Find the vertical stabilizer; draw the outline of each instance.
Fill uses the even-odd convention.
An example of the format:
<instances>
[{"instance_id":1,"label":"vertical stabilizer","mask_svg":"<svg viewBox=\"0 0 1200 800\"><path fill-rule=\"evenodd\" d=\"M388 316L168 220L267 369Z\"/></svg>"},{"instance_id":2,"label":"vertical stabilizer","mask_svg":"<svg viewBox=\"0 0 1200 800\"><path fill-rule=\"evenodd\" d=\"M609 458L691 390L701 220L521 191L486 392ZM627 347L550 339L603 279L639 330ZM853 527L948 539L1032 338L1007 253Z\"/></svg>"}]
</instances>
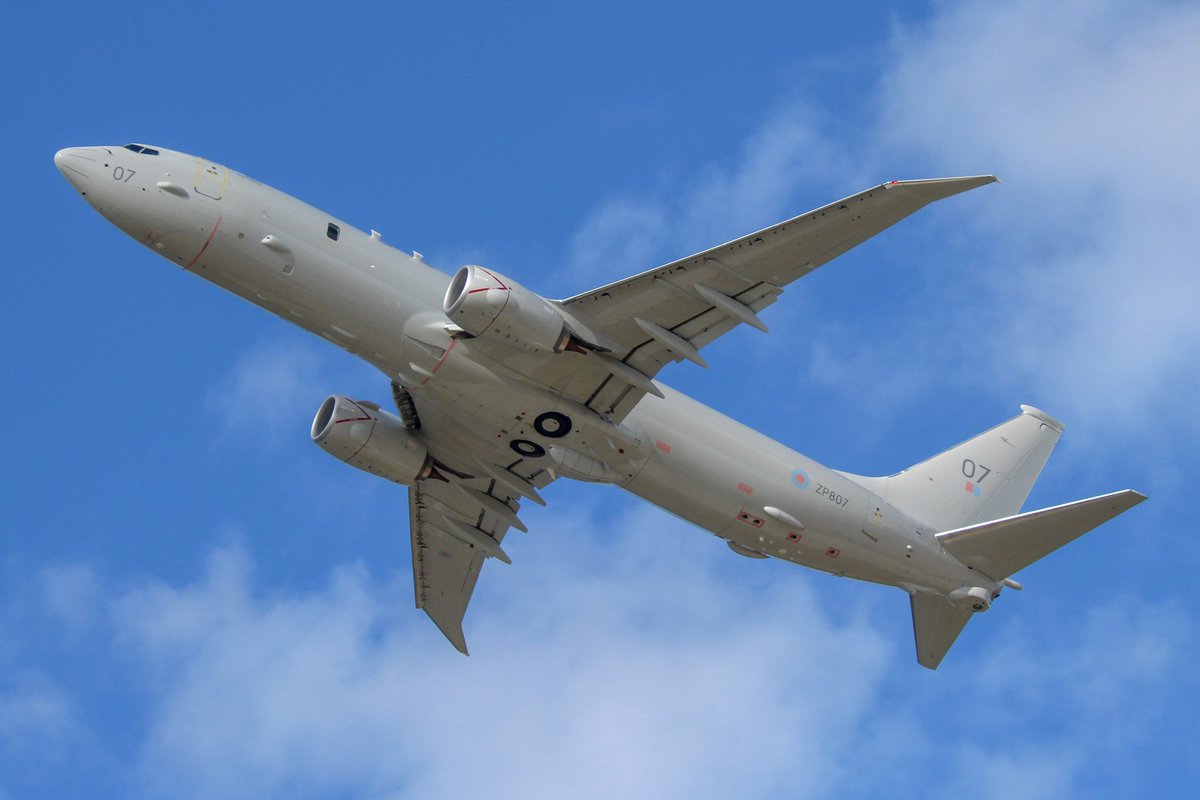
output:
<instances>
[{"instance_id":1,"label":"vertical stabilizer","mask_svg":"<svg viewBox=\"0 0 1200 800\"><path fill-rule=\"evenodd\" d=\"M939 531L956 529L982 521L1011 516L1018 513L1062 432L1063 424L1038 409L1023 405L1020 415L893 476L877 480L890 504Z\"/></svg>"}]
</instances>

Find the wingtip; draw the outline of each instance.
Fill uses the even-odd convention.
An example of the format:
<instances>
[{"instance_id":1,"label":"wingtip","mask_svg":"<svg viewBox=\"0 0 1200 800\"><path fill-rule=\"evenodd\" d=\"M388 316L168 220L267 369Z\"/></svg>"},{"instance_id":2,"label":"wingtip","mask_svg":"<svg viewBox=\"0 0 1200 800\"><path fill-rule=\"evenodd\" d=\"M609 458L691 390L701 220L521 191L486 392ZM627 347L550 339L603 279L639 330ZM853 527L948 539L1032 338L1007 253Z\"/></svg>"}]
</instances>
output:
<instances>
[{"instance_id":1,"label":"wingtip","mask_svg":"<svg viewBox=\"0 0 1200 800\"><path fill-rule=\"evenodd\" d=\"M1132 500L1130 507L1137 505L1149 499L1148 496L1137 490L1129 489L1123 491Z\"/></svg>"},{"instance_id":2,"label":"wingtip","mask_svg":"<svg viewBox=\"0 0 1200 800\"><path fill-rule=\"evenodd\" d=\"M1109 498L1114 504L1114 508L1120 507L1122 511L1130 509L1149 499L1148 496L1137 490L1131 489L1123 489L1100 496L1094 499Z\"/></svg>"},{"instance_id":3,"label":"wingtip","mask_svg":"<svg viewBox=\"0 0 1200 800\"><path fill-rule=\"evenodd\" d=\"M460 622L448 631L443 628L443 632L458 652L465 656L470 656L461 623Z\"/></svg>"},{"instance_id":4,"label":"wingtip","mask_svg":"<svg viewBox=\"0 0 1200 800\"><path fill-rule=\"evenodd\" d=\"M438 629L457 651L468 657L469 653L462 628L461 621L456 622L446 619L441 619L425 608L426 613Z\"/></svg>"},{"instance_id":5,"label":"wingtip","mask_svg":"<svg viewBox=\"0 0 1200 800\"><path fill-rule=\"evenodd\" d=\"M948 197L993 183L999 183L998 177L992 174L964 176L911 180L894 180L884 184L885 189L899 188L917 192L927 197L930 202Z\"/></svg>"}]
</instances>

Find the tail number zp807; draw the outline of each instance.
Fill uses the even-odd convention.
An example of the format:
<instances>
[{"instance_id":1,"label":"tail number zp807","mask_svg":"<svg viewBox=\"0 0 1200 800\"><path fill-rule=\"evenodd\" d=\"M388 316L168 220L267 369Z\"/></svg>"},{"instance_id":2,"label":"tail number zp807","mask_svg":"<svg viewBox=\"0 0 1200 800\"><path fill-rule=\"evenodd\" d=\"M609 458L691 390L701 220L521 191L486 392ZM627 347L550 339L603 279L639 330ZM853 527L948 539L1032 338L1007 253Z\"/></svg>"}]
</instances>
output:
<instances>
[{"instance_id":1,"label":"tail number zp807","mask_svg":"<svg viewBox=\"0 0 1200 800\"><path fill-rule=\"evenodd\" d=\"M825 497L836 504L840 507L844 507L848 502L849 498L838 493L822 484L818 483L816 487L816 492L817 496Z\"/></svg>"}]
</instances>

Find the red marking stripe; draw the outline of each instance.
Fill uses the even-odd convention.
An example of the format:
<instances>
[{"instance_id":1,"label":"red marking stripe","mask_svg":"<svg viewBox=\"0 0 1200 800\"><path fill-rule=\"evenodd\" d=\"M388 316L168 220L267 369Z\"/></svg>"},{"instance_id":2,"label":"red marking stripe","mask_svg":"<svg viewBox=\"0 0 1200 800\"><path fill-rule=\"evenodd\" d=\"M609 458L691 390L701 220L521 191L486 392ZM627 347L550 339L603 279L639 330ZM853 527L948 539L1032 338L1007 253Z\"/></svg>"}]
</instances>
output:
<instances>
[{"instance_id":1,"label":"red marking stripe","mask_svg":"<svg viewBox=\"0 0 1200 800\"><path fill-rule=\"evenodd\" d=\"M349 402L355 406L363 416L357 419L353 418L349 418L336 421L335 424L343 422L364 421L371 421L373 418L356 402L347 398ZM367 441L364 442L362 446L345 460L348 462L355 458L366 446L372 437L368 436ZM373 425L370 433L373 435Z\"/></svg>"},{"instance_id":2,"label":"red marking stripe","mask_svg":"<svg viewBox=\"0 0 1200 800\"><path fill-rule=\"evenodd\" d=\"M511 287L507 287L496 275L490 271L482 267L476 267L476 268L488 275L494 280L495 280L499 289L507 290Z\"/></svg>"},{"instance_id":3,"label":"red marking stripe","mask_svg":"<svg viewBox=\"0 0 1200 800\"><path fill-rule=\"evenodd\" d=\"M219 216L205 243L196 255L184 268L185 270L189 270L201 257L213 239L223 219L223 216Z\"/></svg>"},{"instance_id":4,"label":"red marking stripe","mask_svg":"<svg viewBox=\"0 0 1200 800\"><path fill-rule=\"evenodd\" d=\"M434 375L437 373L457 344L458 339L452 340L450 345L439 362L431 371ZM425 378L420 385L424 386L431 378Z\"/></svg>"}]
</instances>

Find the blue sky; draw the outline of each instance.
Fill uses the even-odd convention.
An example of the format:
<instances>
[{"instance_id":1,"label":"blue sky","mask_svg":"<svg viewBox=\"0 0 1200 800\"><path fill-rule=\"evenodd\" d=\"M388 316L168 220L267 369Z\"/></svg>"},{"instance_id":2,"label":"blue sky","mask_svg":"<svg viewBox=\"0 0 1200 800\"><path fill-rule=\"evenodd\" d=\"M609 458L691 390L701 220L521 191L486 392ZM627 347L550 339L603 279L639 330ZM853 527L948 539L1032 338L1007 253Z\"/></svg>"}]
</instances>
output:
<instances>
[{"instance_id":1,"label":"blue sky","mask_svg":"<svg viewBox=\"0 0 1200 800\"><path fill-rule=\"evenodd\" d=\"M0 529L0 797L877 797L880 793L942 797L1182 796L1196 785L1196 611L1188 598L1198 552L1189 501L1197 459L1200 343L1193 187L1200 184L1200 5L1181 2L1006 2L729 5L645 4L299 8L281 3L123 7L28 3L6 10L2 36L7 291L2 294L7 413ZM937 205L795 285L765 316L773 332L739 331L711 347L709 371L685 363L662 373L665 381L832 466L862 473L891 473L1034 404L1065 420L1068 430L1029 500L1029 509L1131 486L1152 500L1021 574L1025 586L972 623L936 674L915 665L906 598L898 591L734 556L717 540L612 488L557 483L546 507L523 510L531 533L505 541L513 566L488 565L466 622L473 655L462 659L412 604L405 492L330 459L307 441L308 420L328 392L387 400L386 380L340 351L155 258L87 208L52 166L58 147L145 141L213 158L306 200L448 270L472 261L492 266L549 296L572 295L887 180L995 171L1004 182Z\"/></svg>"}]
</instances>

